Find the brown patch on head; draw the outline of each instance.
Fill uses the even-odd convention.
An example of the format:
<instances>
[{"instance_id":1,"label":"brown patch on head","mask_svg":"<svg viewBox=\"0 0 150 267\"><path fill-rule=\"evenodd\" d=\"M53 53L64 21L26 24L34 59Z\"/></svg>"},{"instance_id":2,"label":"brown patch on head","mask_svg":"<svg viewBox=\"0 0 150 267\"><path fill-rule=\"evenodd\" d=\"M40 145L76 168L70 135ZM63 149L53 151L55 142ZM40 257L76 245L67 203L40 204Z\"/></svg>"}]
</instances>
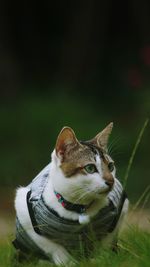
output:
<instances>
[{"instance_id":1,"label":"brown patch on head","mask_svg":"<svg viewBox=\"0 0 150 267\"><path fill-rule=\"evenodd\" d=\"M95 164L96 160L96 154L99 154L100 157L102 162L103 179L105 179L109 184L113 184L113 177L108 167L109 160L107 156L105 148L106 148L107 142L112 129L112 123L111 123L101 132L93 139L89 141L85 142L79 142L76 137L74 132L71 128L67 127L64 127L58 136L55 149L56 149L56 154L60 159L61 163L60 166L65 176L68 177L74 176L75 174L80 173L86 174L86 170L85 172L84 167L88 164Z\"/></svg>"},{"instance_id":2,"label":"brown patch on head","mask_svg":"<svg viewBox=\"0 0 150 267\"><path fill-rule=\"evenodd\" d=\"M61 167L66 177L70 177L78 173L84 173L85 175L85 172L83 168L86 165L90 163L95 163L94 154L90 148L86 146L82 145L81 147L74 147L71 149L67 151L66 150L65 156L62 162Z\"/></svg>"},{"instance_id":3,"label":"brown patch on head","mask_svg":"<svg viewBox=\"0 0 150 267\"><path fill-rule=\"evenodd\" d=\"M80 146L80 145L77 139L73 130L69 127L64 127L61 131L59 135L58 136L56 143L56 146L55 147L57 156L62 160L63 160L66 150L68 150L68 148L79 146Z\"/></svg>"},{"instance_id":4,"label":"brown patch on head","mask_svg":"<svg viewBox=\"0 0 150 267\"><path fill-rule=\"evenodd\" d=\"M81 144L77 139L73 130L69 127L64 127L58 136L55 149L56 149L56 155L59 157L61 162L61 166L60 166L64 173L66 177L69 177L79 172L85 173L83 169L83 167L87 164L96 162L94 160L94 154L89 147L86 146Z\"/></svg>"}]
</instances>

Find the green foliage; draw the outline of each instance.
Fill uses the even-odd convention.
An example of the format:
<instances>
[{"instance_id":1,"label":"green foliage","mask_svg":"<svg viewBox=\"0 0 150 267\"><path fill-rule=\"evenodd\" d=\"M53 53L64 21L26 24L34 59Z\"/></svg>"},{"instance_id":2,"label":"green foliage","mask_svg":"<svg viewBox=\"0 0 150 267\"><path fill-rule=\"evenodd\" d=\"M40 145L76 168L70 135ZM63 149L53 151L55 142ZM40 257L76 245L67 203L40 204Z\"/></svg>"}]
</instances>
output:
<instances>
[{"instance_id":1,"label":"green foliage","mask_svg":"<svg viewBox=\"0 0 150 267\"><path fill-rule=\"evenodd\" d=\"M79 267L100 267L98 266L105 267L126 267L130 266L135 267L149 267L150 259L150 232L142 230L137 227L130 227L121 236L118 244L119 248L117 253L114 252L108 249L102 249L97 246L96 250L93 256L92 260L88 260L84 259L80 261L77 265ZM22 263L18 263L15 258L15 253L16 253L10 243L10 242L0 245L0 266L3 267L42 267L55 266L45 261L43 262L31 261Z\"/></svg>"}]
</instances>

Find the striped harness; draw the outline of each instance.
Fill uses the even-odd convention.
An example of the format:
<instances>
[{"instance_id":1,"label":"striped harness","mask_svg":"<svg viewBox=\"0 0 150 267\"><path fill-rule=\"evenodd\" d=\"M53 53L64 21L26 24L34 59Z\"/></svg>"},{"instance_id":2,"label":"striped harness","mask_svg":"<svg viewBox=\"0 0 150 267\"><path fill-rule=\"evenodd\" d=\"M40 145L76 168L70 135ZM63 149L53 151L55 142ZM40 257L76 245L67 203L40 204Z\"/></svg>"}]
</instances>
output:
<instances>
[{"instance_id":1,"label":"striped harness","mask_svg":"<svg viewBox=\"0 0 150 267\"><path fill-rule=\"evenodd\" d=\"M29 213L34 231L39 235L44 236L53 241L61 245L66 248L70 252L77 248L82 247L86 253L88 255L94 247L94 241L100 241L106 236L114 230L120 217L123 205L127 196L120 183L116 178L113 190L108 194L108 205L104 207L91 219L90 223L85 225L78 222L80 221L75 221L60 217L58 213L54 210L47 206L43 198L43 192L46 185L48 181L49 171L49 164L43 170L28 186L29 190L26 199ZM32 253L41 257L47 257L44 253L38 246L28 235L20 223L19 218L16 218L16 238L13 242L16 249L19 249L25 253Z\"/></svg>"}]
</instances>

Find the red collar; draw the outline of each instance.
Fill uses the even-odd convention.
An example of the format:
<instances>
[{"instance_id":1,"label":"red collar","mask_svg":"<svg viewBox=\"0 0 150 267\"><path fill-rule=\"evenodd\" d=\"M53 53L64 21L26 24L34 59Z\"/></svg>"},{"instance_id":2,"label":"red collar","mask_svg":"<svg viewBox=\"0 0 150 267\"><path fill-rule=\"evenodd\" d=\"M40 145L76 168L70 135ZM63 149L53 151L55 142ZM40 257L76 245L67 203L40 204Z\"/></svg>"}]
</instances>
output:
<instances>
[{"instance_id":1,"label":"red collar","mask_svg":"<svg viewBox=\"0 0 150 267\"><path fill-rule=\"evenodd\" d=\"M55 191L54 192L57 198L59 203L61 203L61 204L65 209L76 212L80 214L85 213L85 212L87 209L91 204L91 202L89 205L75 204L70 202L65 199L64 199L62 195Z\"/></svg>"}]
</instances>

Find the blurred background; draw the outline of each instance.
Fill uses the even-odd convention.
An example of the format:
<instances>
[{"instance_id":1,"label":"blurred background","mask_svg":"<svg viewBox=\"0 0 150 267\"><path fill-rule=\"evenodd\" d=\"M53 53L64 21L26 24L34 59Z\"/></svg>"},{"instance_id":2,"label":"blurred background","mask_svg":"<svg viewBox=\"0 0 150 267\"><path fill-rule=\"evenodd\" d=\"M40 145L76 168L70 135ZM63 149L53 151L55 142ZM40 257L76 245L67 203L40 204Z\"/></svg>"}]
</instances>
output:
<instances>
[{"instance_id":1,"label":"blurred background","mask_svg":"<svg viewBox=\"0 0 150 267\"><path fill-rule=\"evenodd\" d=\"M103 1L50 1L36 2L27 0L19 2L6 0L0 2L0 140L1 144L0 163L0 217L9 219L14 217L14 210L13 205L15 192L15 188L20 185L27 185L50 160L51 155L58 133L64 125L71 126L77 134L78 138L84 140L92 138L110 122L114 121L114 129L110 141L111 154L116 163L118 178L123 180L131 153L140 130L145 120L149 116L150 106L150 2L146 0L130 0L124 2L107 0ZM148 125L136 154L127 183L128 196L132 203L136 202L150 183L150 126ZM7 224L1 220L0 224L1 230ZM147 207L150 205L147 194Z\"/></svg>"}]
</instances>

